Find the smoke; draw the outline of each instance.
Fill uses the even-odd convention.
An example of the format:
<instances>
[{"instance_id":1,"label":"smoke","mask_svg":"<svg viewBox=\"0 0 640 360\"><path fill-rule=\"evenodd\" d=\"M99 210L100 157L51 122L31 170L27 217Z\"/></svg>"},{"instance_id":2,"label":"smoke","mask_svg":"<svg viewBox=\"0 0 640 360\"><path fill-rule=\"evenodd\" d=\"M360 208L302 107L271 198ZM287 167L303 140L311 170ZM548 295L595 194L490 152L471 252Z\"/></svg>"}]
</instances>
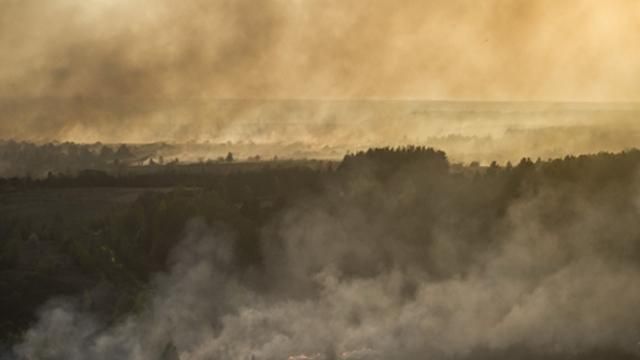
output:
<instances>
[{"instance_id":1,"label":"smoke","mask_svg":"<svg viewBox=\"0 0 640 360\"><path fill-rule=\"evenodd\" d=\"M577 358L604 351L604 357L639 356L640 316L635 309L640 298L640 268L637 263L640 207L638 187L633 183L616 182L592 191L568 184L546 184L510 203L503 216L491 217L499 209L486 208L486 201L496 190L488 186L482 193L468 192L454 179L422 174L408 167L386 181L378 181L365 174L356 174L343 184L327 184L327 192L288 208L262 232L263 263L259 271L237 269L233 264L233 235L198 219L187 225L182 243L173 251L171 271L154 279L148 307L144 311L108 325L75 301L55 300L42 309L38 323L27 332L23 342L13 349L17 359L301 359L466 359L489 354L491 358ZM415 184L428 183L419 193Z\"/></svg>"},{"instance_id":2,"label":"smoke","mask_svg":"<svg viewBox=\"0 0 640 360\"><path fill-rule=\"evenodd\" d=\"M521 1L431 1L379 2L374 5L340 1L202 1L137 1L1 0L0 25L0 131L6 139L58 140L118 142L207 140L248 138L271 140L301 139L323 144L338 139L372 138L384 144L415 132L416 124L408 121L400 135L388 123L407 120L396 112L378 114L382 121L369 122L369 113L380 113L375 107L368 111L342 111L343 104L297 104L291 114L287 103L274 106L273 102L225 102L218 99L367 99L384 100L393 99L533 101L638 101L637 41L632 37L637 31L638 4L631 0L619 0L597 5L590 1L525 3Z\"/></svg>"}]
</instances>

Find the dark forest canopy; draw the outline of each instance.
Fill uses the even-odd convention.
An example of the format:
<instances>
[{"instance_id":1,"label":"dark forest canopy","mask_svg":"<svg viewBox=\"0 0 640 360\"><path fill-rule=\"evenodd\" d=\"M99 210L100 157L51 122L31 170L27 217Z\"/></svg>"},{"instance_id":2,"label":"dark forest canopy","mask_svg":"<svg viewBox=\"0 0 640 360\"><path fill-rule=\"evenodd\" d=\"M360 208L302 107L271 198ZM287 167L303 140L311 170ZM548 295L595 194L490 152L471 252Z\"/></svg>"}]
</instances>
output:
<instances>
[{"instance_id":1,"label":"dark forest canopy","mask_svg":"<svg viewBox=\"0 0 640 360\"><path fill-rule=\"evenodd\" d=\"M378 148L346 155L340 164L268 166L242 171L212 173L187 171L116 174L99 170L81 171L75 175L55 174L42 178L0 178L0 320L0 334L7 343L23 343L16 351L29 351L40 334L44 314L35 311L54 295L80 296L79 312L90 312L106 324L116 324L149 311L149 300L158 301L158 273L171 279L182 269L186 248L179 245L193 234L212 232L228 240L228 253L214 256L221 279L249 292L253 298L267 299L278 304L330 301L332 291L346 291L352 286L374 287L397 275L399 283L382 292L392 308L400 312L415 308L446 307L430 317L453 323L441 336L450 353L434 344L405 343L421 325L410 322L385 335L394 338L389 348L374 349L384 354L402 346L443 359L534 358L542 353L558 359L594 359L600 356L610 359L638 359L636 346L640 316L626 305L640 299L636 284L640 279L640 229L638 215L640 150L573 156L545 161L525 158L516 164L482 166L449 164L445 153L428 147ZM503 323L474 313L481 310L508 313L540 299L541 295L549 305L530 319L509 320L521 330L511 334L494 333ZM565 317L565 307L556 297L558 276L566 281L565 296L580 296L580 286L590 286L592 297L576 299L574 305L589 314L589 321ZM358 329L384 312L366 315L366 306L338 298L353 310L343 327ZM228 307L203 316L214 322L242 310L221 300ZM479 332L458 344L446 337L464 328ZM496 296L495 300L479 304L450 295L448 291L462 291L468 299ZM470 318L457 327L454 313L467 311ZM588 336L594 327L608 327L606 334ZM599 276L585 283L579 272ZM552 330L553 335L531 336ZM482 329L496 338L484 338ZM554 320L553 330L543 323ZM189 245L200 250L200 242Z\"/></svg>"}]
</instances>

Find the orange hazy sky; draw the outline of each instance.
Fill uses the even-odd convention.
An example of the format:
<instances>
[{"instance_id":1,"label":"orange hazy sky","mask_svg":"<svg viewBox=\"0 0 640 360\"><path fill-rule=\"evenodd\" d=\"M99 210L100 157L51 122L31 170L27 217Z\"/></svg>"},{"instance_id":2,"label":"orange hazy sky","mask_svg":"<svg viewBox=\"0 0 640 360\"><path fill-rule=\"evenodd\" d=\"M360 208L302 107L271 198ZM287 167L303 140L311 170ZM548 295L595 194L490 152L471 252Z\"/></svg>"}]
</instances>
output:
<instances>
[{"instance_id":1,"label":"orange hazy sky","mask_svg":"<svg viewBox=\"0 0 640 360\"><path fill-rule=\"evenodd\" d=\"M213 99L410 99L435 100L637 102L640 98L640 2L636 0L376 0L178 0L0 0L0 131L7 137L63 137L69 133L109 134L112 138L138 132L139 127L175 125L186 132L193 121L203 123L217 116L216 127L237 120L237 113L220 115L219 110L199 106L189 107L189 101L206 101Z\"/></svg>"}]
</instances>

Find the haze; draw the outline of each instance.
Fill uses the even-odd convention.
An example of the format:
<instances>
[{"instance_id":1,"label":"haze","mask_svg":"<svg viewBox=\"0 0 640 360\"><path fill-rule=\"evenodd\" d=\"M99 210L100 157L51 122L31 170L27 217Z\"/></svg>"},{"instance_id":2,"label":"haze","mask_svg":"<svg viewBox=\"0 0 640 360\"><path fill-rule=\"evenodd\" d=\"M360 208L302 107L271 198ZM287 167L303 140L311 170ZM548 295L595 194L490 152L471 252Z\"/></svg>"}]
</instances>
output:
<instances>
[{"instance_id":1,"label":"haze","mask_svg":"<svg viewBox=\"0 0 640 360\"><path fill-rule=\"evenodd\" d=\"M640 0L0 0L0 360L539 360L640 360L640 57Z\"/></svg>"},{"instance_id":2,"label":"haze","mask_svg":"<svg viewBox=\"0 0 640 360\"><path fill-rule=\"evenodd\" d=\"M68 140L79 142L228 141L303 141L320 145L364 139L361 145L397 143L407 139L423 143L433 136L504 134L508 129L595 126L608 133L608 144L590 140L572 149L557 141L558 152L619 150L610 144L634 142L636 103L639 99L640 5L637 1L403 1L351 2L337 1L241 1L57 0L0 0L0 137L35 141ZM501 112L500 104L516 102L518 115L496 122L492 117L473 115L488 102ZM448 116L432 115L443 104L434 101L447 101ZM540 106L564 108L562 113L539 112Z\"/></svg>"}]
</instances>

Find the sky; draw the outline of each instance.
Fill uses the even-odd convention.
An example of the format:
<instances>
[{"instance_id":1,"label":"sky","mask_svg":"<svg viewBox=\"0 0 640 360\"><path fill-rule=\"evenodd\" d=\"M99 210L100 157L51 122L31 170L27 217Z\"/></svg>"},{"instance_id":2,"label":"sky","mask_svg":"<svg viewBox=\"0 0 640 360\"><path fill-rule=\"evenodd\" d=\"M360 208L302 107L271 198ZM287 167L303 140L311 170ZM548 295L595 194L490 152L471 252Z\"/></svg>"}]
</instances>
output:
<instances>
[{"instance_id":1,"label":"sky","mask_svg":"<svg viewBox=\"0 0 640 360\"><path fill-rule=\"evenodd\" d=\"M246 120L246 111L262 113L263 102L228 107L215 103L220 99L344 101L363 100L569 102L637 102L640 98L640 3L634 0L485 0L377 1L349 0L233 0L84 0L0 0L0 133L3 138L144 141L198 138L202 126L226 132ZM297 117L288 121L317 123L331 114L345 119L330 106L305 118ZM274 118L273 111L259 119L268 124L288 115L286 106L281 106Z\"/></svg>"}]
</instances>

